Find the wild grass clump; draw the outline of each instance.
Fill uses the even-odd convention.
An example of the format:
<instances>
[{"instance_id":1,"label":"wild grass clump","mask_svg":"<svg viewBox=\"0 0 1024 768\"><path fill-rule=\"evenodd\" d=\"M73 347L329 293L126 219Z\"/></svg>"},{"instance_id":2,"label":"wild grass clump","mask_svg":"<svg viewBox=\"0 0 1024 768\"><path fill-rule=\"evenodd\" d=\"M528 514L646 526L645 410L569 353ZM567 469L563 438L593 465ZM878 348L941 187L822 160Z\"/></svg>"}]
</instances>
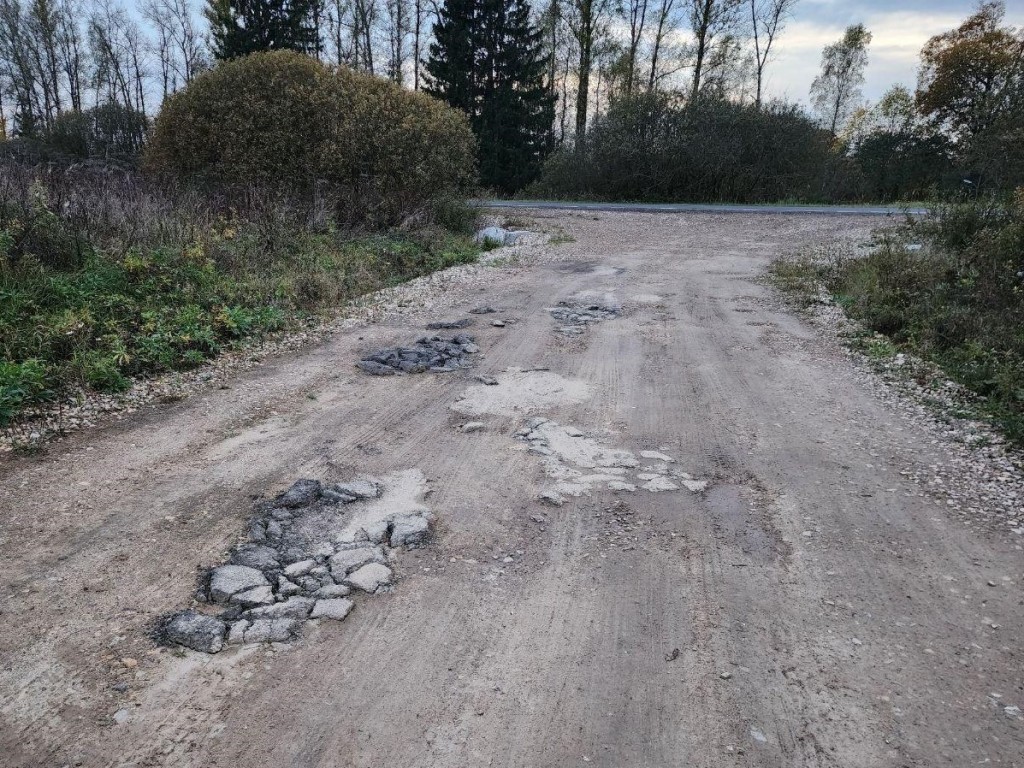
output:
<instances>
[{"instance_id":1,"label":"wild grass clump","mask_svg":"<svg viewBox=\"0 0 1024 768\"><path fill-rule=\"evenodd\" d=\"M849 254L833 259L788 258L774 263L771 271L777 284L806 296L812 285L823 285L850 316L889 339L894 346L939 364L950 377L979 395L982 407L1013 440L1024 441L1024 189L1007 201L988 200L942 206L932 218L881 234L876 246L863 255Z\"/></svg>"},{"instance_id":2,"label":"wild grass clump","mask_svg":"<svg viewBox=\"0 0 1024 768\"><path fill-rule=\"evenodd\" d=\"M128 388L131 377L190 368L243 341L291 326L324 309L339 306L357 295L474 258L477 250L467 236L454 234L424 216L414 229L370 233L341 229L329 213L334 201L250 193L236 197L204 196L192 189L160 185L131 173L102 171L46 172L13 165L0 169L0 425L9 423L27 408L62 398L78 386L111 393ZM471 216L452 202L445 212L446 220L468 222Z\"/></svg>"}]
</instances>

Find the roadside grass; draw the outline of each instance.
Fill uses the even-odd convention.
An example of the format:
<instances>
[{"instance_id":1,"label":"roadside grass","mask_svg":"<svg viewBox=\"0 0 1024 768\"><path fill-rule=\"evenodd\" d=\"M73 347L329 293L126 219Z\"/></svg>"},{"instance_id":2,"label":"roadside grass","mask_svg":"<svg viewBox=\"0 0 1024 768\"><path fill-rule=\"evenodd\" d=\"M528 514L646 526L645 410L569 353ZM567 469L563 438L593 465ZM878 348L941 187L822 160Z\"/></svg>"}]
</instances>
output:
<instances>
[{"instance_id":1,"label":"roadside grass","mask_svg":"<svg viewBox=\"0 0 1024 768\"><path fill-rule=\"evenodd\" d=\"M414 230L367 234L340 230L325 222L314 226L272 205L258 215L243 217L227 213L178 220L182 211L162 211L163 221L134 221L103 228L87 225L53 205L46 189L36 184L23 206L0 198L0 426L8 425L34 406L65 401L80 387L101 392L125 391L132 378L193 368L219 353L265 335L293 328L358 296L444 268L476 260L479 250L469 237L429 223Z\"/></svg>"},{"instance_id":2,"label":"roadside grass","mask_svg":"<svg viewBox=\"0 0 1024 768\"><path fill-rule=\"evenodd\" d=\"M878 232L870 248L836 248L782 257L771 264L768 278L799 307L806 308L830 298L866 330L846 340L874 360L885 360L905 351L939 366L949 378L975 393L977 411L996 424L1009 439L1024 445L1024 190L1011 200L941 207L933 218Z\"/></svg>"}]
</instances>

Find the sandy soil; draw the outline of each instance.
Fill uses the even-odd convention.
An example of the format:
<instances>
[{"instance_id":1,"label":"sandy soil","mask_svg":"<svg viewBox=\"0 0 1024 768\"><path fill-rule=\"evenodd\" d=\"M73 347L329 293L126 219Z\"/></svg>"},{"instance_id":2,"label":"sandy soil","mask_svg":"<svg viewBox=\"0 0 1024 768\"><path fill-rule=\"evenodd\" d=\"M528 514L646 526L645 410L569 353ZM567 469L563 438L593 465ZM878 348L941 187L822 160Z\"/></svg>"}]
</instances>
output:
<instances>
[{"instance_id":1,"label":"sandy soil","mask_svg":"<svg viewBox=\"0 0 1024 768\"><path fill-rule=\"evenodd\" d=\"M850 365L756 280L768 260L800 243L835 235L862 237L879 221L846 216L537 214L577 238L528 266L498 266L483 286L450 284L438 307L335 334L307 351L279 357L207 393L80 434L45 455L5 460L0 468L0 764L6 766L1024 766L1021 549L1008 539L966 527L907 477L944 461L942 446L850 375ZM287 487L298 476L332 480L418 470L428 479L438 532L429 547L401 553L393 593L360 600L347 620L309 628L291 645L238 647L213 656L156 647L146 634L157 616L189 605L199 571L219 562L242 532L253 500ZM455 319L481 303L518 322L496 329L479 317L473 332L483 350L475 369L454 374L369 378L352 367L361 351L414 339L428 320ZM610 295L624 308L579 336L559 334L547 309L565 298ZM678 489L610 491L606 475L635 480L647 462ZM559 425L533 446L566 446L562 459L535 451L521 432L530 417L547 417ZM562 481L563 506L543 505L536 495ZM641 458L635 468L622 458L657 450L675 462ZM683 476L710 481L704 491L678 487ZM487 428L465 435L458 427L472 417ZM491 388L474 381L477 374L497 377Z\"/></svg>"}]
</instances>

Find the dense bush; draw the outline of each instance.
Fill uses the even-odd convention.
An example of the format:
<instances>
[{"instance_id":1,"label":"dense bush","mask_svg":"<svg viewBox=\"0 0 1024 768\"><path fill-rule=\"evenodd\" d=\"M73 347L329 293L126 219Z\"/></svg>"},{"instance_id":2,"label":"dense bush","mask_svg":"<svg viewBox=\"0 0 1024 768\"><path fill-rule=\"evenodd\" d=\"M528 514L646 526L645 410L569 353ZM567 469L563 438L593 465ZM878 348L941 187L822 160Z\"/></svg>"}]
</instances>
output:
<instances>
[{"instance_id":1,"label":"dense bush","mask_svg":"<svg viewBox=\"0 0 1024 768\"><path fill-rule=\"evenodd\" d=\"M98 159L106 161L135 161L142 150L148 127L146 116L115 103L109 103L82 112L70 111L59 116L41 138L42 144L52 153L61 154L74 159Z\"/></svg>"},{"instance_id":2,"label":"dense bush","mask_svg":"<svg viewBox=\"0 0 1024 768\"><path fill-rule=\"evenodd\" d=\"M422 94L407 92L392 82L344 69L333 69L303 54L280 51L253 55L220 64L168 99L153 127L144 161L149 170L208 185L250 185L306 191L323 182L338 201L342 220L389 224L437 199L462 194L473 184L475 143L465 116Z\"/></svg>"},{"instance_id":3,"label":"dense bush","mask_svg":"<svg viewBox=\"0 0 1024 768\"><path fill-rule=\"evenodd\" d=\"M470 241L429 225L413 232L353 236L337 229L331 217L306 202L251 194L222 200L155 184L131 173L90 170L46 172L10 165L0 166L0 426L28 407L57 398L64 399L79 385L109 392L126 388L132 376L192 367L242 340L295 323L321 308L337 307L354 296L476 257ZM452 208L445 217L456 222L466 215Z\"/></svg>"},{"instance_id":4,"label":"dense bush","mask_svg":"<svg viewBox=\"0 0 1024 768\"><path fill-rule=\"evenodd\" d=\"M859 181L852 181L850 163L832 151L830 139L794 106L770 105L762 108L716 100L702 100L691 106L666 93L647 93L635 97L617 99L575 147L561 151L549 159L542 181L532 192L562 196L587 196L607 199L757 202L789 199L812 200L847 198L857 194Z\"/></svg>"},{"instance_id":5,"label":"dense bush","mask_svg":"<svg viewBox=\"0 0 1024 768\"><path fill-rule=\"evenodd\" d=\"M875 132L858 144L853 158L863 177L864 189L868 198L879 201L920 200L928 199L959 185L960 180L954 173L953 153L949 141L941 135L921 135L909 131L905 132Z\"/></svg>"}]
</instances>

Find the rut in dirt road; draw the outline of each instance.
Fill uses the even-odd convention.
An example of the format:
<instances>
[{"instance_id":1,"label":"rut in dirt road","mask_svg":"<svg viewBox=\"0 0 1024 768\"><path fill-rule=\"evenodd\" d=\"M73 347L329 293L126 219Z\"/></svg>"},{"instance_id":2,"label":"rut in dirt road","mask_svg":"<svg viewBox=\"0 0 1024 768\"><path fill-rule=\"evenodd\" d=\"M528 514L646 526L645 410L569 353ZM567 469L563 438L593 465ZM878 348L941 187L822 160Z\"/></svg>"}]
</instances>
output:
<instances>
[{"instance_id":1,"label":"rut in dirt road","mask_svg":"<svg viewBox=\"0 0 1024 768\"><path fill-rule=\"evenodd\" d=\"M495 766L712 767L1024 765L1024 680L1021 675L1021 541L960 523L941 499L909 479L919 468L947 466L949 449L927 429L881 402L832 343L782 307L759 277L773 255L829 237L861 240L878 221L854 216L537 213L537 221L576 238L574 243L530 248L493 266L468 267L401 289L381 322L344 329L317 347L271 360L229 384L54 445L47 455L10 460L0 471L2 619L0 626L0 740L5 766ZM301 634L285 642L242 642L213 654L156 645L148 633L158 618L188 608L215 615L223 606L192 603L204 573L259 545L272 560L248 560L283 606L280 577L304 590L346 586L344 531L393 574L393 583L330 598L351 600L343 621L302 617ZM380 499L307 506L327 526L292 551L251 539L254 504L266 538L276 498L298 478L318 479L322 489L360 477L380 482ZM435 373L368 376L354 362L422 336L424 325L474 319L470 367ZM423 480L403 499L433 515L429 539L391 546L394 518L368 513L412 475Z\"/></svg>"}]
</instances>

